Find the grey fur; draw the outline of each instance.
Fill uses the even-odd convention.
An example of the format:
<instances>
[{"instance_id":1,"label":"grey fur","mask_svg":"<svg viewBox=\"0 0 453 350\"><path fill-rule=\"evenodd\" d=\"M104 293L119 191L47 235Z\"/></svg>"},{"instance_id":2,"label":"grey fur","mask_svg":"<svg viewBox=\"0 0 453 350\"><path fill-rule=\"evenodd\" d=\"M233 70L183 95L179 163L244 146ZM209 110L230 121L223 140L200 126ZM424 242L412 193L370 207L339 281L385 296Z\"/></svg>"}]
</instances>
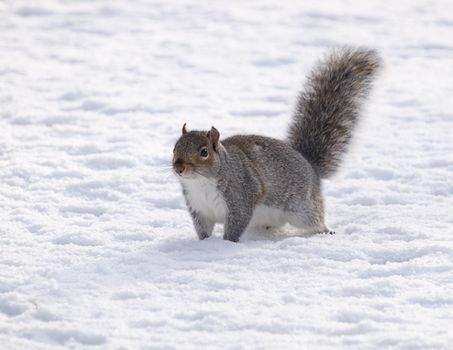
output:
<instances>
[{"instance_id":1,"label":"grey fur","mask_svg":"<svg viewBox=\"0 0 453 350\"><path fill-rule=\"evenodd\" d=\"M232 166L220 172L219 190L224 196L228 207L229 213L224 230L224 238L236 242L247 226L252 216L254 208L259 204L282 210L288 213L288 217L294 216L293 225L304 228L313 228L317 232L326 231L323 215L323 205L319 180L309 163L296 151L283 141L265 137L252 135L248 136L236 136L225 139L223 143L226 150L224 156L225 162Z\"/></svg>"},{"instance_id":2,"label":"grey fur","mask_svg":"<svg viewBox=\"0 0 453 350\"><path fill-rule=\"evenodd\" d=\"M357 120L360 101L367 93L374 73L380 62L374 51L343 49L332 54L328 60L312 73L305 93L301 95L290 131L289 142L253 135L240 135L227 138L220 143L218 131L214 128L209 131L187 131L184 126L183 134L175 145L173 164L180 167L185 166L183 173L179 173L185 199L199 238L203 239L210 236L216 222L224 222L224 239L237 242L245 230L256 217L258 222L268 226L280 225L284 221L313 233L329 232L324 223L324 208L321 190L321 179L333 173L338 167L340 157L345 150ZM259 211L274 213L278 216L278 222L267 222L273 218L260 217ZM209 150L209 158L201 159L198 152L206 146ZM207 189L206 194L194 193L200 190ZM224 202L226 211L212 209L221 208ZM200 204L200 198L208 202Z\"/></svg>"},{"instance_id":3,"label":"grey fur","mask_svg":"<svg viewBox=\"0 0 453 350\"><path fill-rule=\"evenodd\" d=\"M310 75L304 90L299 97L293 121L289 131L289 139L292 146L304 155L317 170L322 178L328 177L335 173L347 148L358 120L361 104L369 92L373 78L381 64L378 54L373 50L344 48L340 50L333 51L326 60L319 65Z\"/></svg>"}]
</instances>

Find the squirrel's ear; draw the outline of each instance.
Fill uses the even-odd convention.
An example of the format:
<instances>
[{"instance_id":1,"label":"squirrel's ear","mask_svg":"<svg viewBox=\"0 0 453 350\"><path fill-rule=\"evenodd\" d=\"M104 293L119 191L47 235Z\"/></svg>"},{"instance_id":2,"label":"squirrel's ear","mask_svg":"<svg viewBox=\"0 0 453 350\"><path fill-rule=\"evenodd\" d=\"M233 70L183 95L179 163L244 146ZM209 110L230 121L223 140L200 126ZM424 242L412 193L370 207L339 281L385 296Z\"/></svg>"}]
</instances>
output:
<instances>
[{"instance_id":1,"label":"squirrel's ear","mask_svg":"<svg viewBox=\"0 0 453 350\"><path fill-rule=\"evenodd\" d=\"M217 148L219 140L220 135L218 130L213 126L212 126L210 131L208 131L207 136L209 138L214 149L215 150L217 150Z\"/></svg>"},{"instance_id":2,"label":"squirrel's ear","mask_svg":"<svg viewBox=\"0 0 453 350\"><path fill-rule=\"evenodd\" d=\"M182 129L182 133L183 135L187 133L186 124L187 123L184 123Z\"/></svg>"}]
</instances>

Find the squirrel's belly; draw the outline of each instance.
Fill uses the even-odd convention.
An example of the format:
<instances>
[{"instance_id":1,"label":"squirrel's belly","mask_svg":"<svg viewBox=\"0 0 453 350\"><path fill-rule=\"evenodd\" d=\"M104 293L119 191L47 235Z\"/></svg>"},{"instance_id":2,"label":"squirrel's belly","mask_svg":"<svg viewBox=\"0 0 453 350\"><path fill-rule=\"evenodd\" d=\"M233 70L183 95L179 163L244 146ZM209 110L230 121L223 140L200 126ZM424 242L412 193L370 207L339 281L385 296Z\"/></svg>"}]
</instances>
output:
<instances>
[{"instance_id":1,"label":"squirrel's belly","mask_svg":"<svg viewBox=\"0 0 453 350\"><path fill-rule=\"evenodd\" d=\"M200 213L207 218L216 223L224 223L227 211L227 207L224 199L220 192L218 191L216 182L205 178L201 178L193 180L188 180L184 181L184 187L186 191L186 198L191 209Z\"/></svg>"},{"instance_id":2,"label":"squirrel's belly","mask_svg":"<svg viewBox=\"0 0 453 350\"><path fill-rule=\"evenodd\" d=\"M278 227L284 225L287 221L286 217L287 217L286 213L281 209L279 209L264 205L258 205L255 209L249 226L254 227L261 226L265 226Z\"/></svg>"}]
</instances>

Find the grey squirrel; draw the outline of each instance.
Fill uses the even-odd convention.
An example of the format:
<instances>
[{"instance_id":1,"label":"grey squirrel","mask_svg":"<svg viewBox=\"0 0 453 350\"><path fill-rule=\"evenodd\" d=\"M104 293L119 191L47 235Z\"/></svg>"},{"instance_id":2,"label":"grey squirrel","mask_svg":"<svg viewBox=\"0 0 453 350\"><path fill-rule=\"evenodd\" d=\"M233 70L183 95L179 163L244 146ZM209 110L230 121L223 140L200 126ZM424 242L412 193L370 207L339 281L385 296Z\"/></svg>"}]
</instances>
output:
<instances>
[{"instance_id":1,"label":"grey squirrel","mask_svg":"<svg viewBox=\"0 0 453 350\"><path fill-rule=\"evenodd\" d=\"M252 135L239 135L220 140L220 133L214 126L208 131L187 131L185 123L182 129L182 135L175 144L173 159L173 169L180 181L183 193L199 239L204 239L211 236L215 223L224 223L224 239L237 242L248 226L278 227L286 223L303 229L309 234L330 232L324 223L324 208L321 190L321 180L335 173L346 150L359 117L361 103L369 92L373 78L382 62L375 50L345 48L332 51L314 70L308 78L304 91L300 94L287 139L283 141L268 137Z\"/></svg>"}]
</instances>

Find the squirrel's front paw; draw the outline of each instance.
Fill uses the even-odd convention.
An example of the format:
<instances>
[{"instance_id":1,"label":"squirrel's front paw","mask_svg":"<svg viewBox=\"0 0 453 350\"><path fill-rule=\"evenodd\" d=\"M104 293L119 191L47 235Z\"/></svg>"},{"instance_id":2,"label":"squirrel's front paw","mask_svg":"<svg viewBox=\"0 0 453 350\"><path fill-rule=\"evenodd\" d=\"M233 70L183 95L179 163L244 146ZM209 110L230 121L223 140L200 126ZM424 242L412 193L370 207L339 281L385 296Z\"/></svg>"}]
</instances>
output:
<instances>
[{"instance_id":1,"label":"squirrel's front paw","mask_svg":"<svg viewBox=\"0 0 453 350\"><path fill-rule=\"evenodd\" d=\"M206 233L202 232L197 234L199 235L198 236L199 240L203 240L210 237L210 235Z\"/></svg>"},{"instance_id":2,"label":"squirrel's front paw","mask_svg":"<svg viewBox=\"0 0 453 350\"><path fill-rule=\"evenodd\" d=\"M229 235L224 234L223 238L224 240L228 240L232 242L236 242L235 243L239 242L239 237L237 237Z\"/></svg>"}]
</instances>

